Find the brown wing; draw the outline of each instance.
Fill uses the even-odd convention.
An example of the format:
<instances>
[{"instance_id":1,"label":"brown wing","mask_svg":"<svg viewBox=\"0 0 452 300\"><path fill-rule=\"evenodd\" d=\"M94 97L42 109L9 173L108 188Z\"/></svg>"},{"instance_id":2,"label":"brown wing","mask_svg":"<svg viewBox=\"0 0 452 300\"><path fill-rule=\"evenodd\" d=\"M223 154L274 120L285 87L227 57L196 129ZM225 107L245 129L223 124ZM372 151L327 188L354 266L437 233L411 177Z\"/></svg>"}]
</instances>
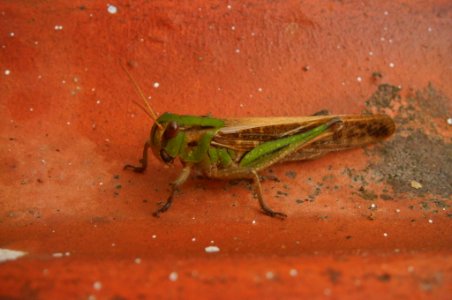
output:
<instances>
[{"instance_id":1,"label":"brown wing","mask_svg":"<svg viewBox=\"0 0 452 300\"><path fill-rule=\"evenodd\" d=\"M221 128L213 138L212 143L214 145L232 149L242 152L249 151L261 143L293 134L303 133L332 119L338 117L345 123L342 129L329 137L318 141L302 149L298 155L299 158L295 158L295 153L293 159L308 159L334 151L358 147L368 144L377 142L391 135L395 129L394 121L387 115L346 115L338 116L330 115L328 116L285 117L225 119L225 127Z\"/></svg>"}]
</instances>

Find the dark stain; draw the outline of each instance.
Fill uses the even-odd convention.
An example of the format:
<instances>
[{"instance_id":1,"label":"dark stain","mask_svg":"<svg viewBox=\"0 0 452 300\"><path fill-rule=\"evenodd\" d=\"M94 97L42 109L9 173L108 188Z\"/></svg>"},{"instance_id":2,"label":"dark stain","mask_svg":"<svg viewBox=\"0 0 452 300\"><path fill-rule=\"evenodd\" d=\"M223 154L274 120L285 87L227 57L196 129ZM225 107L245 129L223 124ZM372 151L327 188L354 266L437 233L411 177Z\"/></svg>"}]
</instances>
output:
<instances>
[{"instance_id":1,"label":"dark stain","mask_svg":"<svg viewBox=\"0 0 452 300\"><path fill-rule=\"evenodd\" d=\"M395 121L397 128L396 135L385 142L365 151L371 156L378 156L382 158L376 163L372 163L366 171L392 186L394 193L408 193L423 196L429 194L449 198L452 194L452 145L450 140L441 135L440 127L447 129L446 119L450 117L452 101L443 94L435 89L431 84L422 90L409 92L407 96L403 98L399 96L399 88L387 84L379 86L377 91L366 103L368 107L367 112L384 112L397 106L397 114ZM414 189L410 183L414 180L421 183L423 188ZM376 133L381 129L373 128L368 130ZM438 119L443 119L445 123L438 123ZM391 200L385 196L386 200Z\"/></svg>"}]
</instances>

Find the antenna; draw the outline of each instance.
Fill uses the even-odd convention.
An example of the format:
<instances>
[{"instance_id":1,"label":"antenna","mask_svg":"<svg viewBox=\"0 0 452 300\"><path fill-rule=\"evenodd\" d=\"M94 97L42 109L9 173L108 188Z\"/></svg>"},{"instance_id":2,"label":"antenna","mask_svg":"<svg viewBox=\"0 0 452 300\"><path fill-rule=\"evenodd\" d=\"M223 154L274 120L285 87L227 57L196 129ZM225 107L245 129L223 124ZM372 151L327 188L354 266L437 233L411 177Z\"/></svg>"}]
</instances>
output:
<instances>
[{"instance_id":1,"label":"antenna","mask_svg":"<svg viewBox=\"0 0 452 300\"><path fill-rule=\"evenodd\" d=\"M161 129L163 129L162 125L157 122L158 117L146 99L143 93L138 84L127 69L125 65L121 63L121 66L133 84L136 91L142 99L145 104L145 108L147 108L147 110L145 110L146 114L151 117L157 126Z\"/></svg>"}]
</instances>

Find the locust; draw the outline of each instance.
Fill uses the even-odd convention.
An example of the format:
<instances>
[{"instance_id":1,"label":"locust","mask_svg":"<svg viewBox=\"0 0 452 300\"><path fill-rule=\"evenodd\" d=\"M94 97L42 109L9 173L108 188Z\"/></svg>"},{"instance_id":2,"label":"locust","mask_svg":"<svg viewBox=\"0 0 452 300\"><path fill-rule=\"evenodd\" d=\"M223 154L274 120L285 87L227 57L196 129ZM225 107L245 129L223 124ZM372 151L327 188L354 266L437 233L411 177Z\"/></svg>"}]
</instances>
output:
<instances>
[{"instance_id":1,"label":"locust","mask_svg":"<svg viewBox=\"0 0 452 300\"><path fill-rule=\"evenodd\" d=\"M140 87L125 67L123 67L145 104L144 109L154 122L150 132L150 137L144 144L142 157L138 166L128 164L123 167L142 174L147 168L149 148L155 157L170 166L178 159L182 165L182 170L177 178L170 185L170 193L165 203L152 214L157 217L171 207L175 194L193 172L212 179L236 180L241 179L251 180L262 212L268 216L283 219L287 217L286 213L275 211L270 208L264 199L259 173L277 163L308 160L320 157L330 152L356 148L381 141L395 133L395 124L390 116L383 114L355 115L331 115L325 110L310 116L296 117L259 117L237 118L217 118L209 116L197 116L166 113L158 116L146 100Z\"/></svg>"}]
</instances>

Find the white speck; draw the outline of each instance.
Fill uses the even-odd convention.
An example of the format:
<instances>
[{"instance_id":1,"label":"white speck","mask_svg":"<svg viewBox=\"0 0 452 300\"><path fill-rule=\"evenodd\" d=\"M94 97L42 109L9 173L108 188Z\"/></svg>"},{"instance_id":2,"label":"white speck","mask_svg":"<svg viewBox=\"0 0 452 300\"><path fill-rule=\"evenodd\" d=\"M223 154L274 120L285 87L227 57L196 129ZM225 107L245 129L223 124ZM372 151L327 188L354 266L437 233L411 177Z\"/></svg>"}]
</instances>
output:
<instances>
[{"instance_id":1,"label":"white speck","mask_svg":"<svg viewBox=\"0 0 452 300\"><path fill-rule=\"evenodd\" d=\"M142 258L135 258L134 262L136 263L134 264L140 264L142 260L140 259Z\"/></svg>"},{"instance_id":2,"label":"white speck","mask_svg":"<svg viewBox=\"0 0 452 300\"><path fill-rule=\"evenodd\" d=\"M107 139L106 137L105 142L109 143L110 141L108 137Z\"/></svg>"},{"instance_id":3,"label":"white speck","mask_svg":"<svg viewBox=\"0 0 452 300\"><path fill-rule=\"evenodd\" d=\"M159 82L154 82L153 85L154 88L159 88L160 85Z\"/></svg>"},{"instance_id":4,"label":"white speck","mask_svg":"<svg viewBox=\"0 0 452 300\"><path fill-rule=\"evenodd\" d=\"M452 125L452 118L448 118L447 121L448 124L451 125Z\"/></svg>"},{"instance_id":5,"label":"white speck","mask_svg":"<svg viewBox=\"0 0 452 300\"><path fill-rule=\"evenodd\" d=\"M289 275L293 277L296 277L298 275L298 271L296 269L292 269L289 271Z\"/></svg>"},{"instance_id":6,"label":"white speck","mask_svg":"<svg viewBox=\"0 0 452 300\"><path fill-rule=\"evenodd\" d=\"M388 233L384 232L386 233L383 233L384 238L385 237L388 237Z\"/></svg>"},{"instance_id":7,"label":"white speck","mask_svg":"<svg viewBox=\"0 0 452 300\"><path fill-rule=\"evenodd\" d=\"M4 72L5 75L10 75L11 71L8 69L7 68Z\"/></svg>"},{"instance_id":8,"label":"white speck","mask_svg":"<svg viewBox=\"0 0 452 300\"><path fill-rule=\"evenodd\" d=\"M71 123L72 122L68 121L65 123L69 126Z\"/></svg>"},{"instance_id":9,"label":"white speck","mask_svg":"<svg viewBox=\"0 0 452 300\"><path fill-rule=\"evenodd\" d=\"M389 67L392 68L396 67L395 66L395 64L391 62L390 64L389 62Z\"/></svg>"},{"instance_id":10,"label":"white speck","mask_svg":"<svg viewBox=\"0 0 452 300\"><path fill-rule=\"evenodd\" d=\"M38 75L37 77L38 79L42 79L42 75Z\"/></svg>"},{"instance_id":11,"label":"white speck","mask_svg":"<svg viewBox=\"0 0 452 300\"><path fill-rule=\"evenodd\" d=\"M390 39L387 41L391 44L394 42L392 41L394 40Z\"/></svg>"},{"instance_id":12,"label":"white speck","mask_svg":"<svg viewBox=\"0 0 452 300\"><path fill-rule=\"evenodd\" d=\"M65 256L70 256L72 254L69 252L65 252Z\"/></svg>"},{"instance_id":13,"label":"white speck","mask_svg":"<svg viewBox=\"0 0 452 300\"><path fill-rule=\"evenodd\" d=\"M264 90L260 87L256 90L258 90L258 92L262 92Z\"/></svg>"},{"instance_id":14,"label":"white speck","mask_svg":"<svg viewBox=\"0 0 452 300\"><path fill-rule=\"evenodd\" d=\"M95 92L96 89L95 88L91 88L91 91L94 92Z\"/></svg>"},{"instance_id":15,"label":"white speck","mask_svg":"<svg viewBox=\"0 0 452 300\"><path fill-rule=\"evenodd\" d=\"M253 219L252 224L256 224L256 220L254 220Z\"/></svg>"},{"instance_id":16,"label":"white speck","mask_svg":"<svg viewBox=\"0 0 452 300\"><path fill-rule=\"evenodd\" d=\"M373 202L370 206L371 209L376 209L377 207L378 206L374 203Z\"/></svg>"},{"instance_id":17,"label":"white speck","mask_svg":"<svg viewBox=\"0 0 452 300\"><path fill-rule=\"evenodd\" d=\"M154 239L158 238L157 237L157 235L153 234L152 237Z\"/></svg>"},{"instance_id":18,"label":"white speck","mask_svg":"<svg viewBox=\"0 0 452 300\"><path fill-rule=\"evenodd\" d=\"M9 36L10 34L10 37L14 37L15 35L15 33L14 32L10 32Z\"/></svg>"},{"instance_id":19,"label":"white speck","mask_svg":"<svg viewBox=\"0 0 452 300\"><path fill-rule=\"evenodd\" d=\"M87 299L90 300L97 300L96 296L92 295L89 295Z\"/></svg>"},{"instance_id":20,"label":"white speck","mask_svg":"<svg viewBox=\"0 0 452 300\"><path fill-rule=\"evenodd\" d=\"M100 104L101 102L101 100L97 100L96 103L96 104Z\"/></svg>"},{"instance_id":21,"label":"white speck","mask_svg":"<svg viewBox=\"0 0 452 300\"><path fill-rule=\"evenodd\" d=\"M266 279L271 280L275 278L275 274L271 271L267 271L265 275Z\"/></svg>"},{"instance_id":22,"label":"white speck","mask_svg":"<svg viewBox=\"0 0 452 300\"><path fill-rule=\"evenodd\" d=\"M93 288L98 291L102 289L102 283L100 281L96 281L95 283L94 281Z\"/></svg>"},{"instance_id":23,"label":"white speck","mask_svg":"<svg viewBox=\"0 0 452 300\"><path fill-rule=\"evenodd\" d=\"M34 110L33 106L32 108L31 106L29 109L30 112L33 112Z\"/></svg>"},{"instance_id":24,"label":"white speck","mask_svg":"<svg viewBox=\"0 0 452 300\"><path fill-rule=\"evenodd\" d=\"M116 14L118 10L117 7L111 4L108 4L107 9L108 13L112 14Z\"/></svg>"},{"instance_id":25,"label":"white speck","mask_svg":"<svg viewBox=\"0 0 452 300\"><path fill-rule=\"evenodd\" d=\"M56 253L53 253L52 256L56 258L60 258L64 256L64 254L60 252Z\"/></svg>"},{"instance_id":26,"label":"white speck","mask_svg":"<svg viewBox=\"0 0 452 300\"><path fill-rule=\"evenodd\" d=\"M64 80L62 80L62 84L65 84L67 82Z\"/></svg>"},{"instance_id":27,"label":"white speck","mask_svg":"<svg viewBox=\"0 0 452 300\"><path fill-rule=\"evenodd\" d=\"M400 213L402 211L400 209L396 209L395 211L396 213Z\"/></svg>"},{"instance_id":28,"label":"white speck","mask_svg":"<svg viewBox=\"0 0 452 300\"><path fill-rule=\"evenodd\" d=\"M355 79L359 82L362 82L362 77L359 76Z\"/></svg>"},{"instance_id":29,"label":"white speck","mask_svg":"<svg viewBox=\"0 0 452 300\"><path fill-rule=\"evenodd\" d=\"M430 219L427 221L431 224L434 222L432 221L434 220Z\"/></svg>"},{"instance_id":30,"label":"white speck","mask_svg":"<svg viewBox=\"0 0 452 300\"><path fill-rule=\"evenodd\" d=\"M410 183L411 187L415 189L420 189L422 188L422 184L414 180L413 179Z\"/></svg>"},{"instance_id":31,"label":"white speck","mask_svg":"<svg viewBox=\"0 0 452 300\"><path fill-rule=\"evenodd\" d=\"M40 43L38 41L34 41L34 44L37 45Z\"/></svg>"},{"instance_id":32,"label":"white speck","mask_svg":"<svg viewBox=\"0 0 452 300\"><path fill-rule=\"evenodd\" d=\"M238 48L236 49L235 50L236 53L240 53L240 49Z\"/></svg>"},{"instance_id":33,"label":"white speck","mask_svg":"<svg viewBox=\"0 0 452 300\"><path fill-rule=\"evenodd\" d=\"M388 11L384 11L384 15L386 16L390 14L389 13Z\"/></svg>"},{"instance_id":34,"label":"white speck","mask_svg":"<svg viewBox=\"0 0 452 300\"><path fill-rule=\"evenodd\" d=\"M231 10L232 9L232 5L227 5L227 9Z\"/></svg>"},{"instance_id":35,"label":"white speck","mask_svg":"<svg viewBox=\"0 0 452 300\"><path fill-rule=\"evenodd\" d=\"M171 272L169 275L169 280L173 282L177 281L178 277L178 273L176 272Z\"/></svg>"},{"instance_id":36,"label":"white speck","mask_svg":"<svg viewBox=\"0 0 452 300\"><path fill-rule=\"evenodd\" d=\"M380 41L384 42L386 40L384 39L386 38L382 37L381 36Z\"/></svg>"},{"instance_id":37,"label":"white speck","mask_svg":"<svg viewBox=\"0 0 452 300\"><path fill-rule=\"evenodd\" d=\"M117 245L114 243L112 243L111 246L114 247Z\"/></svg>"},{"instance_id":38,"label":"white speck","mask_svg":"<svg viewBox=\"0 0 452 300\"><path fill-rule=\"evenodd\" d=\"M251 32L251 36L255 36L257 34L255 32Z\"/></svg>"},{"instance_id":39,"label":"white speck","mask_svg":"<svg viewBox=\"0 0 452 300\"><path fill-rule=\"evenodd\" d=\"M212 244L216 243L212 240L209 242Z\"/></svg>"},{"instance_id":40,"label":"white speck","mask_svg":"<svg viewBox=\"0 0 452 300\"><path fill-rule=\"evenodd\" d=\"M205 252L208 253L215 253L220 251L220 248L216 246L207 246L209 247L205 247Z\"/></svg>"},{"instance_id":41,"label":"white speck","mask_svg":"<svg viewBox=\"0 0 452 300\"><path fill-rule=\"evenodd\" d=\"M0 262L8 261L10 260L14 260L23 256L27 254L26 252L13 250L5 249L0 249Z\"/></svg>"},{"instance_id":42,"label":"white speck","mask_svg":"<svg viewBox=\"0 0 452 300\"><path fill-rule=\"evenodd\" d=\"M191 242L195 242L196 240L196 238L194 236L191 240L193 241Z\"/></svg>"},{"instance_id":43,"label":"white speck","mask_svg":"<svg viewBox=\"0 0 452 300\"><path fill-rule=\"evenodd\" d=\"M54 28L56 31L63 30L63 26L61 25L55 25Z\"/></svg>"},{"instance_id":44,"label":"white speck","mask_svg":"<svg viewBox=\"0 0 452 300\"><path fill-rule=\"evenodd\" d=\"M242 108L245 106L243 105L245 104L241 103L238 105Z\"/></svg>"},{"instance_id":45,"label":"white speck","mask_svg":"<svg viewBox=\"0 0 452 300\"><path fill-rule=\"evenodd\" d=\"M428 29L428 32L432 32L433 28L432 30L432 27L428 27L427 31Z\"/></svg>"},{"instance_id":46,"label":"white speck","mask_svg":"<svg viewBox=\"0 0 452 300\"><path fill-rule=\"evenodd\" d=\"M104 183L103 182L99 182L99 186L103 186Z\"/></svg>"},{"instance_id":47,"label":"white speck","mask_svg":"<svg viewBox=\"0 0 452 300\"><path fill-rule=\"evenodd\" d=\"M231 30L233 30L233 31L237 28L234 26L235 25L231 26Z\"/></svg>"},{"instance_id":48,"label":"white speck","mask_svg":"<svg viewBox=\"0 0 452 300\"><path fill-rule=\"evenodd\" d=\"M41 162L41 163L46 164L46 160L42 159Z\"/></svg>"}]
</instances>

